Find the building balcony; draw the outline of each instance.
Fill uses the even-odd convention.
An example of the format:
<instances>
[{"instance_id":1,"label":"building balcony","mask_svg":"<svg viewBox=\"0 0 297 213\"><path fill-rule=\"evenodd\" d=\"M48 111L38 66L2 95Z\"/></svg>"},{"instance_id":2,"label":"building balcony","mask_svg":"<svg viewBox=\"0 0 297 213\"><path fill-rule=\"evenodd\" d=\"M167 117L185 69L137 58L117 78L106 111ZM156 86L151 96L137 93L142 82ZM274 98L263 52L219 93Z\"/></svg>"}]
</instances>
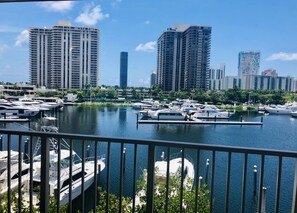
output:
<instances>
[{"instance_id":1,"label":"building balcony","mask_svg":"<svg viewBox=\"0 0 297 213\"><path fill-rule=\"evenodd\" d=\"M118 212L172 212L173 205L177 212L285 212L296 212L296 193L297 173L296 166L297 152L212 145L166 141L131 139L126 139L85 135L24 131L5 130L1 129L0 148L0 190L2 200L0 207L9 212L20 211L25 208L31 212L38 206L40 212L46 212L66 210L71 213L78 210L82 212L95 211L98 205L106 212L110 212L115 206L114 199L118 199L116 206ZM137 183L142 177L145 184L144 188L137 188ZM172 192L172 177L178 182ZM73 156L76 152L81 160L78 164ZM36 185L40 186L37 202L36 200ZM129 204L124 203L128 200L118 198L130 196ZM98 191L98 187L104 189L104 193ZM275 175L268 176L273 169ZM157 168L157 165L167 165L164 167ZM53 204L53 199L61 201ZM76 172L76 168L80 171L81 176ZM267 182L275 184L267 186ZM73 200L76 196L80 197Z\"/></svg>"}]
</instances>

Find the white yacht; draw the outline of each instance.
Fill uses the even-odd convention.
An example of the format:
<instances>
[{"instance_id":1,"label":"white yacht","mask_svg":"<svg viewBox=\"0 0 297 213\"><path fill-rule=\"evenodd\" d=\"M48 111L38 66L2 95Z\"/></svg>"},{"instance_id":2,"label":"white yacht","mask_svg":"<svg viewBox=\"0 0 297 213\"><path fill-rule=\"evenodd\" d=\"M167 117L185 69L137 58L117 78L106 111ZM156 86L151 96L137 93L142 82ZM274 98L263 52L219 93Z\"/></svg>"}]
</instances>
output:
<instances>
[{"instance_id":1,"label":"white yacht","mask_svg":"<svg viewBox=\"0 0 297 213\"><path fill-rule=\"evenodd\" d=\"M232 112L224 111L217 108L216 106L212 105L203 105L195 111L193 111L191 117L194 118L213 118L217 117L218 118L228 118L235 113Z\"/></svg>"},{"instance_id":2,"label":"white yacht","mask_svg":"<svg viewBox=\"0 0 297 213\"><path fill-rule=\"evenodd\" d=\"M296 111L292 111L291 114L292 117L297 117L297 109Z\"/></svg>"},{"instance_id":3,"label":"white yacht","mask_svg":"<svg viewBox=\"0 0 297 213\"><path fill-rule=\"evenodd\" d=\"M18 162L19 157L19 153L15 151L9 151L11 152L10 159L10 186L10 190L15 190L19 185L19 175L21 175L21 177L22 185L28 181L29 180L29 176L30 166L29 164L23 162L23 160L22 159L21 166L21 174L19 174L19 166ZM7 166L8 152L6 151L0 151L0 195L6 193L8 189L8 173ZM23 155L21 152L21 159Z\"/></svg>"},{"instance_id":4,"label":"white yacht","mask_svg":"<svg viewBox=\"0 0 297 213\"><path fill-rule=\"evenodd\" d=\"M81 194L82 180L83 175L84 177L84 190L88 189L94 181L94 166L95 161L90 159L86 159L85 164L85 168L82 172L82 161L74 151L72 152L72 156L70 156L70 151L62 148L60 154L61 158L60 171L60 190L58 190L58 184L57 180L58 170L58 155L57 150L50 151L49 156L50 161L49 174L49 179L50 195L54 196L54 191L60 191L60 204L67 204L69 201L69 184L72 180L72 199L74 199ZM41 156L39 155L34 158L34 166L33 187L38 187L41 183ZM102 157L97 160L97 174L105 168L104 157ZM33 203L36 204L38 203L38 190L34 191L33 198ZM70 167L70 157L73 161L72 168L72 176L70 177L69 169ZM28 195L25 196L28 198Z\"/></svg>"},{"instance_id":5,"label":"white yacht","mask_svg":"<svg viewBox=\"0 0 297 213\"><path fill-rule=\"evenodd\" d=\"M28 106L23 106L11 103L0 103L0 115L5 117L7 115L11 115L21 117L33 117L37 115L40 112L39 109L35 108L27 107Z\"/></svg>"},{"instance_id":6,"label":"white yacht","mask_svg":"<svg viewBox=\"0 0 297 213\"><path fill-rule=\"evenodd\" d=\"M88 156L85 160L84 165L85 169L82 172L82 159L78 156L74 150L73 150L71 155L69 144L65 140L61 139L60 165L58 165L58 152L57 145L58 141L53 138L49 138L51 150L49 154L49 179L50 195L54 196L54 192L60 191L60 203L65 204L69 202L69 183L72 182L72 199L74 199L81 194L82 181L82 177L84 177L84 190L88 189L94 181L95 165L95 161L97 166L97 174L105 168L105 157L101 156L97 159L93 159ZM40 139L36 142L36 146L33 155L35 156L33 159L34 163L33 164L34 168L33 185L34 188L40 186L41 182L41 162L42 156L38 154L41 145L41 141ZM58 132L58 128L53 126L44 126L40 129L45 132ZM34 192L33 199L33 203L36 204L38 203L38 190ZM58 189L58 169L60 169L60 189ZM70 159L72 159L72 175L70 178ZM29 194L25 192L25 200L29 200ZM26 185L29 187L29 184Z\"/></svg>"},{"instance_id":7,"label":"white yacht","mask_svg":"<svg viewBox=\"0 0 297 213\"><path fill-rule=\"evenodd\" d=\"M180 153L170 156L169 167L169 177L181 177L181 171L184 171L183 188L187 190L191 190L193 186L193 182L195 177L195 172L193 163L186 156L184 159L184 167L182 167L182 157L180 157ZM166 184L167 170L167 161L164 157L164 152L162 152L161 161L156 161L155 164L155 171L156 185L158 188L158 184ZM140 205L144 204L142 203L140 198L144 196L146 192L145 189L139 189L135 197L135 205ZM146 168L143 172L145 182L147 179L147 171Z\"/></svg>"},{"instance_id":8,"label":"white yacht","mask_svg":"<svg viewBox=\"0 0 297 213\"><path fill-rule=\"evenodd\" d=\"M186 120L187 118L187 116L182 112L178 110L168 109L160 109L162 110L152 111L148 111L148 115L151 119L156 120Z\"/></svg>"},{"instance_id":9,"label":"white yacht","mask_svg":"<svg viewBox=\"0 0 297 213\"><path fill-rule=\"evenodd\" d=\"M284 105L280 105L265 107L265 110L269 112L271 114L288 115L290 115L292 111L297 111L297 105L286 104Z\"/></svg>"}]
</instances>

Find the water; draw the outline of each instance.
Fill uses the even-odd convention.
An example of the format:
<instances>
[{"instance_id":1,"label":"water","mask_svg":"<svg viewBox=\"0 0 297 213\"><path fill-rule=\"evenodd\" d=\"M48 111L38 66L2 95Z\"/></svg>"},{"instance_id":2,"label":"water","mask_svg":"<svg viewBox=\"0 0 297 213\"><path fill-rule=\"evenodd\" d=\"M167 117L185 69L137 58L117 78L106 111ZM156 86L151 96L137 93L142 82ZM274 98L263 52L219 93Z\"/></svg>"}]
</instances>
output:
<instances>
[{"instance_id":1,"label":"water","mask_svg":"<svg viewBox=\"0 0 297 213\"><path fill-rule=\"evenodd\" d=\"M62 113L58 113L58 125L61 133L74 133L113 137L151 139L210 144L234 146L262 148L282 150L293 150L297 151L297 133L296 129L297 119L286 116L269 115L264 117L264 126L256 126L192 125L139 125L137 129L136 120L136 111L130 108L112 107L87 107L67 106ZM216 156L215 169L214 212L222 212L219 210L224 209L227 160L227 154L217 152ZM232 155L230 195L230 212L238 212L242 201L238 198L241 194L241 187L244 155L238 154ZM292 195L295 163L292 159L284 159L281 186L281 201L280 212L290 212ZM264 184L267 188L267 212L274 212L274 199L277 169L277 159L273 157L268 157L265 159ZM246 203L245 204L249 212L256 212L256 199L253 195L253 164L260 166L260 156L248 155L248 161ZM112 184L110 189L112 193L118 194L119 184L119 166L120 146L116 144L111 147L112 167L118 169L112 169L110 175ZM146 147L138 147L137 170L138 176L146 166L147 159L145 158ZM124 178L124 196L132 196L132 179L133 172L126 172ZM240 120L240 116L243 116L243 120L254 121L260 121L261 117L257 114L253 113L243 113L234 115L233 120ZM127 155L126 162L130 162L126 164L126 171L134 171L131 163L133 160L133 147L127 144ZM205 160L212 157L210 152L201 152L201 162L199 173L205 177ZM100 155L107 152L106 143L99 146ZM100 184L104 187L106 183L105 173L103 172L100 178ZM194 160L196 157L196 152L189 150L185 150ZM164 148L160 147L157 150L157 159L159 159ZM6 124L8 128L20 128L14 124ZM75 148L79 153L80 145L75 143ZM37 127L38 123L31 122L31 126ZM179 150L171 150L171 154Z\"/></svg>"}]
</instances>

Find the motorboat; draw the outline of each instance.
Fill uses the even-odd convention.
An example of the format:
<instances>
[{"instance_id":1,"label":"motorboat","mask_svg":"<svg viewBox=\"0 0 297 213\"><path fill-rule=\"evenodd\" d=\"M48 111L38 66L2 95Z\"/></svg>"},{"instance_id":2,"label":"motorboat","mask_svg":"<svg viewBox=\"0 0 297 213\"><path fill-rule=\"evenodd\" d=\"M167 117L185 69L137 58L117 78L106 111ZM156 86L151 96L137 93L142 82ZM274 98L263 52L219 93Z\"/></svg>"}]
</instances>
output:
<instances>
[{"instance_id":1,"label":"motorboat","mask_svg":"<svg viewBox=\"0 0 297 213\"><path fill-rule=\"evenodd\" d=\"M0 171L2 168L6 168L7 166L8 155L8 151L0 151ZM19 156L19 152L11 150L10 153L10 162L11 166L12 164L16 164L18 162Z\"/></svg>"},{"instance_id":2,"label":"motorboat","mask_svg":"<svg viewBox=\"0 0 297 213\"><path fill-rule=\"evenodd\" d=\"M19 186L19 182L18 177L21 175L21 179L22 181L21 186L29 180L29 177L30 165L22 162L21 164L22 166L21 174L19 172L18 167L19 169L18 163L10 165L10 178L11 176L10 183L10 190L14 190ZM8 178L8 172L7 167L0 169L0 194L2 194L6 193L8 189L7 184L8 186L8 181L7 176Z\"/></svg>"},{"instance_id":3,"label":"motorboat","mask_svg":"<svg viewBox=\"0 0 297 213\"><path fill-rule=\"evenodd\" d=\"M271 114L288 115L290 115L292 111L297 111L297 105L294 105L287 104L283 105L280 105L265 107L265 110L269 112Z\"/></svg>"},{"instance_id":4,"label":"motorboat","mask_svg":"<svg viewBox=\"0 0 297 213\"><path fill-rule=\"evenodd\" d=\"M193 163L189 156L182 158L180 153L175 154L170 156L169 165L169 178L172 177L181 177L181 171L183 171L183 189L186 190L192 190L193 186L193 183L195 176L194 164ZM158 194L158 185L161 184L166 184L167 172L167 159L164 158L164 153L163 151L161 156L162 160L160 161L156 161L155 164L155 178L156 182L157 192ZM146 192L145 188L140 188L135 197L135 205L142 205L141 197L142 197L146 196ZM148 170L144 169L143 174L143 181L145 181L146 183L147 177L147 171ZM174 192L172 193L176 193L177 189L172 191Z\"/></svg>"},{"instance_id":5,"label":"motorboat","mask_svg":"<svg viewBox=\"0 0 297 213\"><path fill-rule=\"evenodd\" d=\"M296 111L292 111L291 114L292 117L297 117L297 109Z\"/></svg>"},{"instance_id":6,"label":"motorboat","mask_svg":"<svg viewBox=\"0 0 297 213\"><path fill-rule=\"evenodd\" d=\"M144 103L136 102L138 103L132 103L131 105L133 109L140 109L149 108L153 105L151 105Z\"/></svg>"},{"instance_id":7,"label":"motorboat","mask_svg":"<svg viewBox=\"0 0 297 213\"><path fill-rule=\"evenodd\" d=\"M27 107L28 106L23 106L12 103L0 103L0 115L4 117L7 115L11 115L21 117L33 117L37 115L40 112L39 109L35 108Z\"/></svg>"},{"instance_id":8,"label":"motorboat","mask_svg":"<svg viewBox=\"0 0 297 213\"><path fill-rule=\"evenodd\" d=\"M152 111L148 111L148 117L149 117L154 120L185 120L187 119L187 115L184 113L178 110L170 109L160 109L162 110Z\"/></svg>"},{"instance_id":9,"label":"motorboat","mask_svg":"<svg viewBox=\"0 0 297 213\"><path fill-rule=\"evenodd\" d=\"M211 118L226 118L226 119L230 117L230 116L234 114L233 112L230 112L218 109L216 106L212 105L203 105L195 111L190 111L191 117L192 118L196 119Z\"/></svg>"},{"instance_id":10,"label":"motorboat","mask_svg":"<svg viewBox=\"0 0 297 213\"><path fill-rule=\"evenodd\" d=\"M190 157L185 157L183 160L181 156L179 157L180 153L178 153L178 154L170 156L169 167L169 176L172 177L181 176L181 171L183 171L184 175L184 177L183 186L189 190L193 187L192 186L193 182L189 180L194 180L195 171L194 170L194 166L190 159L187 159ZM155 162L155 166L156 170L155 175L157 182L161 182L165 183L167 174L167 161L164 157L164 152L162 152L162 159L161 161L157 161ZM182 164L182 163L184 160L184 168Z\"/></svg>"},{"instance_id":11,"label":"motorboat","mask_svg":"<svg viewBox=\"0 0 297 213\"><path fill-rule=\"evenodd\" d=\"M15 190L19 185L19 176L21 176L21 186L29 180L29 176L30 166L29 164L25 163L22 158L23 154L21 152L20 157L19 154L20 153L12 150L10 152L10 190ZM8 152L6 151L0 151L0 195L6 193L8 189L8 172L9 172L7 168ZM23 160L20 163L21 167L21 173L19 173L19 157Z\"/></svg>"},{"instance_id":12,"label":"motorboat","mask_svg":"<svg viewBox=\"0 0 297 213\"><path fill-rule=\"evenodd\" d=\"M74 151L72 151L72 155L70 155L70 150L61 149L60 156L61 163L62 164L58 165L58 154L57 150L51 150L49 154L50 163L49 170L49 181L50 195L54 196L57 191L60 191L60 204L67 204L69 201L69 187L70 181L72 184L72 189L71 191L73 200L81 194L82 180L83 175L84 177L84 190L88 189L94 181L94 174L95 170L94 165L96 161L97 170L97 174L102 171L105 167L105 159L103 156L95 161L90 158L85 159L84 171L82 171L82 161ZM37 155L39 156L34 157L34 165L33 188L33 203L36 204L39 202L38 197L38 187L41 183L41 155ZM60 190L58 190L58 167L60 167ZM72 158L72 175L70 178L70 158Z\"/></svg>"},{"instance_id":13,"label":"motorboat","mask_svg":"<svg viewBox=\"0 0 297 213\"><path fill-rule=\"evenodd\" d=\"M82 177L84 177L84 190L88 189L94 181L95 171L95 162L97 169L97 175L104 170L105 166L105 155L101 156L97 159L91 158L89 155L84 161L78 156L74 150L70 153L70 148L68 143L63 139L59 142L61 143L60 158L60 165L58 165L59 153L57 145L58 143L57 139L53 138L48 139L50 143L49 162L49 181L50 195L55 196L56 193L60 192L60 204L67 204L69 201L69 184L72 183L71 196L73 200L80 195L82 190ZM38 197L38 189L41 183L41 162L42 156L38 155L41 145L41 139L39 138L36 143L33 153L34 158L33 159L34 173L33 180L33 204L35 205L39 202ZM58 132L58 128L53 126L42 126L41 130L45 132ZM58 170L60 170L60 189L58 189ZM25 193L24 198L28 201L30 197L28 193ZM72 176L70 176L70 166L72 167ZM83 172L82 168L84 162L84 171ZM70 159L72 159L72 164L70 165ZM29 189L29 182L26 187Z\"/></svg>"}]
</instances>

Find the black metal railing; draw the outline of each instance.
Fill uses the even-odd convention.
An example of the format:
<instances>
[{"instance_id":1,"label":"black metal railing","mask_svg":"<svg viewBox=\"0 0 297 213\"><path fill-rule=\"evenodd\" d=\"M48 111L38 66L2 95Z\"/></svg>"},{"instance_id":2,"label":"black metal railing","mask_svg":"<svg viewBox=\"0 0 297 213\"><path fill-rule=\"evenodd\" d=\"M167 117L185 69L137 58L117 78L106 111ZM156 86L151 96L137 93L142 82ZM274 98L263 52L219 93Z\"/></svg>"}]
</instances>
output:
<instances>
[{"instance_id":1,"label":"black metal railing","mask_svg":"<svg viewBox=\"0 0 297 213\"><path fill-rule=\"evenodd\" d=\"M170 155L180 151L181 162L178 212L182 212L186 208L190 208L189 204L185 205L186 190L184 180L188 171L184 170L186 155L190 155L194 165L195 180L192 189L195 197L195 201L192 207L195 212L199 212L199 189L202 185L202 178L209 193L207 197L210 212L289 212L295 212L297 200L296 196L297 178L296 162L297 156L297 151L286 151L199 144L183 142L131 139L126 139L85 135L35 132L28 131L0 130L1 137L0 142L1 160L8 166L0 169L1 203L0 208L6 208L7 212L17 211L21 212L26 206L31 212L39 205L39 212L47 212L52 211L49 206L53 186L49 184L52 180L50 172L52 160L50 154L52 146L56 146L57 165L68 163L67 172L70 178L67 183L68 191L67 198L58 190L63 187L61 178L65 171L58 166L55 199L58 201L66 199L68 213L78 210L85 212L91 210L95 212L98 207L104 201L104 208L108 213L111 207L111 194L115 194L118 200L118 212L125 212L122 197L131 196L130 210L136 213L140 205L145 205L146 212L155 212L155 199L156 195L155 162L161 159L157 156L162 152L162 161L167 162L165 182L166 188L162 209L167 212L171 204L169 187L171 174L169 170ZM137 181L143 172L144 167L147 171L145 195L146 203L139 203L137 196ZM76 195L77 182L74 182L77 167L72 156L74 152L78 152L82 162L80 169L81 173L79 191L80 197L73 203L73 199ZM39 139L41 148L39 152L41 169L39 173L35 165L37 161L33 155L34 147ZM69 144L69 156L67 163L65 160L61 153L63 141ZM40 201L35 201L33 197L36 190L36 178L40 177ZM84 176L88 169L86 165L87 159L93 159L93 172L91 176ZM98 156L102 154L106 155L104 171L98 163ZM103 199L98 192L98 185L105 190L107 196ZM12 170L16 157L14 149L18 151L17 161L18 168L17 172ZM55 211L60 212L63 202L55 202ZM90 180L94 183L89 189L91 197L86 195L86 189ZM91 146L94 158L89 157ZM29 168L28 173L24 172L27 164ZM30 143L28 147L24 148L24 144ZM164 152L168 158L164 160ZM28 202L23 202L24 198Z\"/></svg>"}]
</instances>

